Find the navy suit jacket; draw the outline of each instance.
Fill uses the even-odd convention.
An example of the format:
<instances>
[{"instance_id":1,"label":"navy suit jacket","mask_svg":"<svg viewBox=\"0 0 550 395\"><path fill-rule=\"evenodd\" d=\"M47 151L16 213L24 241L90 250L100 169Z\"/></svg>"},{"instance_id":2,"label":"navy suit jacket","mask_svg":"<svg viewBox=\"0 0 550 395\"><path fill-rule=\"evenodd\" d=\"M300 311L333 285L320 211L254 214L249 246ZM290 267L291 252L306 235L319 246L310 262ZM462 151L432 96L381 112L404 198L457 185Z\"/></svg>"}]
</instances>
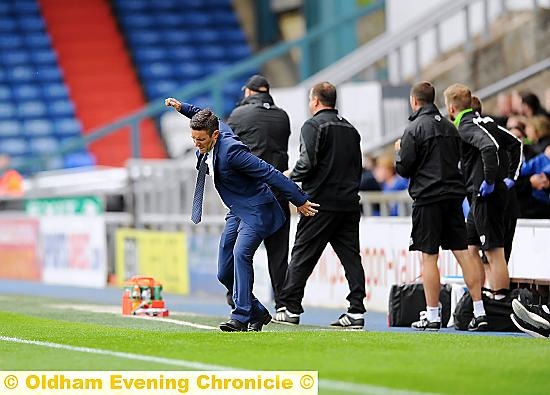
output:
<instances>
[{"instance_id":1,"label":"navy suit jacket","mask_svg":"<svg viewBox=\"0 0 550 395\"><path fill-rule=\"evenodd\" d=\"M220 135L211 153L213 157L214 185L223 201L233 214L250 226L263 238L268 237L279 229L285 221L285 215L270 188L272 186L282 193L285 198L296 206L302 206L310 197L297 186L297 185L269 164L251 153L248 147L239 140L234 134L228 125L220 121ZM190 118L201 109L184 102L179 112Z\"/></svg>"}]
</instances>

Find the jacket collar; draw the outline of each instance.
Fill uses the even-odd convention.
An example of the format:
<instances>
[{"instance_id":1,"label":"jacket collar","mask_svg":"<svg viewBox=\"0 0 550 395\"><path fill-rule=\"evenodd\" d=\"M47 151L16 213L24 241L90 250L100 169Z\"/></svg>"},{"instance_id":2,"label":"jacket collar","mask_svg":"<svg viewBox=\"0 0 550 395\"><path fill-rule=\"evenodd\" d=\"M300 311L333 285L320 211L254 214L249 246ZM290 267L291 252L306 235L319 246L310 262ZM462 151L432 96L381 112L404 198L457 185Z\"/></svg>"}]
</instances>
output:
<instances>
[{"instance_id":1,"label":"jacket collar","mask_svg":"<svg viewBox=\"0 0 550 395\"><path fill-rule=\"evenodd\" d=\"M457 129L463 116L468 113L473 112L473 110L472 108L469 108L462 110L456 117L454 121L455 127L456 125Z\"/></svg>"},{"instance_id":2,"label":"jacket collar","mask_svg":"<svg viewBox=\"0 0 550 395\"><path fill-rule=\"evenodd\" d=\"M429 104L426 104L421 107L416 111L412 113L409 117L409 121L413 121L421 115L428 114L437 114L441 115L437 107L432 103Z\"/></svg>"},{"instance_id":3,"label":"jacket collar","mask_svg":"<svg viewBox=\"0 0 550 395\"><path fill-rule=\"evenodd\" d=\"M256 104L268 103L270 106L274 105L274 101L272 97L269 93L265 92L261 92L249 96L243 99L242 100L239 105Z\"/></svg>"},{"instance_id":4,"label":"jacket collar","mask_svg":"<svg viewBox=\"0 0 550 395\"><path fill-rule=\"evenodd\" d=\"M333 109L330 108L326 109L322 109L317 112L313 115L314 117L324 112L332 112L336 114L338 114L338 110L337 109Z\"/></svg>"}]
</instances>

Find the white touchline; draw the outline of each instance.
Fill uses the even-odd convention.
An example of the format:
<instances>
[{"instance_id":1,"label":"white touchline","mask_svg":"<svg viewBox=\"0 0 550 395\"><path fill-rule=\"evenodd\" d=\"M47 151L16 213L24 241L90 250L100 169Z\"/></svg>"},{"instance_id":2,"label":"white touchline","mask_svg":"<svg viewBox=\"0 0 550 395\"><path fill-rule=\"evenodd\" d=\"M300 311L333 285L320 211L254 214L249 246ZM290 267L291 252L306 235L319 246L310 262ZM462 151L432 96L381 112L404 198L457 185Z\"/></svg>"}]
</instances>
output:
<instances>
[{"instance_id":1,"label":"white touchline","mask_svg":"<svg viewBox=\"0 0 550 395\"><path fill-rule=\"evenodd\" d=\"M158 321L168 323L176 324L178 325L191 327L199 329L216 330L220 329L219 328L211 326L191 323L192 322L171 319L159 317L140 316L136 316L130 315L132 316L126 316L124 317L129 317L148 320L154 321Z\"/></svg>"},{"instance_id":2,"label":"white touchline","mask_svg":"<svg viewBox=\"0 0 550 395\"><path fill-rule=\"evenodd\" d=\"M238 371L247 369L182 360L129 353L100 349L62 344L42 341L30 340L12 337L0 336L0 341L15 343L32 345L60 349L69 351L112 356L122 358L156 363L187 368L196 370L221 371ZM370 395L433 395L429 393L413 391L392 389L387 387L375 386L323 379L319 379L319 388L341 391L348 393Z\"/></svg>"}]
</instances>

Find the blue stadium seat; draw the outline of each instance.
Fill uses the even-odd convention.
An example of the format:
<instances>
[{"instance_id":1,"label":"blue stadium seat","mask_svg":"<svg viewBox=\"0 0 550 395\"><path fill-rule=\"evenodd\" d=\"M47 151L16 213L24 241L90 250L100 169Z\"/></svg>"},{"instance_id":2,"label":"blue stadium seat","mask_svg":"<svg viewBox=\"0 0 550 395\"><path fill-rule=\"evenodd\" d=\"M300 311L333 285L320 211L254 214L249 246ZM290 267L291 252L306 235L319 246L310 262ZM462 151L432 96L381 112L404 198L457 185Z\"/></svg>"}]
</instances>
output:
<instances>
[{"instance_id":1,"label":"blue stadium seat","mask_svg":"<svg viewBox=\"0 0 550 395\"><path fill-rule=\"evenodd\" d=\"M11 103L1 103L0 101L0 120L7 119L11 119L16 117L17 115L17 110L13 104ZM1 130L0 134L2 134Z\"/></svg>"},{"instance_id":2,"label":"blue stadium seat","mask_svg":"<svg viewBox=\"0 0 550 395\"><path fill-rule=\"evenodd\" d=\"M15 120L11 119L0 119L0 136L3 137L15 137L20 136L21 132L21 126L19 122Z\"/></svg>"},{"instance_id":3,"label":"blue stadium seat","mask_svg":"<svg viewBox=\"0 0 550 395\"><path fill-rule=\"evenodd\" d=\"M169 78L173 76L174 70L169 63L160 62L156 62L150 64L142 69L141 72L144 78L149 79L151 78L156 79Z\"/></svg>"},{"instance_id":4,"label":"blue stadium seat","mask_svg":"<svg viewBox=\"0 0 550 395\"><path fill-rule=\"evenodd\" d=\"M62 76L60 68L55 65L40 65L37 69L36 75L38 80L45 81L62 81Z\"/></svg>"},{"instance_id":5,"label":"blue stadium seat","mask_svg":"<svg viewBox=\"0 0 550 395\"><path fill-rule=\"evenodd\" d=\"M63 162L63 167L68 168L80 167L85 166L92 166L96 164L95 158L89 153L85 151L80 151L78 152L71 153L64 155Z\"/></svg>"},{"instance_id":6,"label":"blue stadium seat","mask_svg":"<svg viewBox=\"0 0 550 395\"><path fill-rule=\"evenodd\" d=\"M43 83L43 93L45 98L49 100L50 99L64 99L68 100L69 96L67 87L63 83L59 82L53 82L49 83Z\"/></svg>"},{"instance_id":7,"label":"blue stadium seat","mask_svg":"<svg viewBox=\"0 0 550 395\"><path fill-rule=\"evenodd\" d=\"M159 61L164 60L168 55L165 49L161 48L153 47L143 47L134 53L134 56L137 61L141 63L147 63Z\"/></svg>"},{"instance_id":8,"label":"blue stadium seat","mask_svg":"<svg viewBox=\"0 0 550 395\"><path fill-rule=\"evenodd\" d=\"M39 15L26 15L19 17L17 22L19 28L23 31L45 31L45 24L43 18Z\"/></svg>"},{"instance_id":9,"label":"blue stadium seat","mask_svg":"<svg viewBox=\"0 0 550 395\"><path fill-rule=\"evenodd\" d=\"M10 156L19 155L25 155L29 152L27 143L24 138L9 138L5 139L0 139L0 152L1 152Z\"/></svg>"},{"instance_id":10,"label":"blue stadium seat","mask_svg":"<svg viewBox=\"0 0 550 395\"><path fill-rule=\"evenodd\" d=\"M200 52L194 46L190 45L182 45L169 49L169 55L173 60L180 61L192 61L198 57Z\"/></svg>"},{"instance_id":11,"label":"blue stadium seat","mask_svg":"<svg viewBox=\"0 0 550 395\"><path fill-rule=\"evenodd\" d=\"M23 131L24 135L28 137L32 137L45 136L52 135L54 131L54 127L53 122L48 119L35 119L33 120L25 120L23 123Z\"/></svg>"},{"instance_id":12,"label":"blue stadium seat","mask_svg":"<svg viewBox=\"0 0 550 395\"><path fill-rule=\"evenodd\" d=\"M19 35L15 35L10 33L7 34L5 33L1 34L0 35L0 50L6 50L20 47L23 43L22 39Z\"/></svg>"},{"instance_id":13,"label":"blue stadium seat","mask_svg":"<svg viewBox=\"0 0 550 395\"><path fill-rule=\"evenodd\" d=\"M39 100L30 100L28 101L22 101L18 103L17 108L17 112L20 119L24 119L44 117L47 115L48 110L46 105L43 101Z\"/></svg>"},{"instance_id":14,"label":"blue stadium seat","mask_svg":"<svg viewBox=\"0 0 550 395\"><path fill-rule=\"evenodd\" d=\"M210 61L211 60L221 60L225 58L224 53L224 47L220 45L210 45L206 46L203 46L198 49L198 56L202 59Z\"/></svg>"},{"instance_id":15,"label":"blue stadium seat","mask_svg":"<svg viewBox=\"0 0 550 395\"><path fill-rule=\"evenodd\" d=\"M13 34L12 32L17 29L17 25L15 21L10 16L6 15L5 16L0 14L0 33L6 33Z\"/></svg>"},{"instance_id":16,"label":"blue stadium seat","mask_svg":"<svg viewBox=\"0 0 550 395\"><path fill-rule=\"evenodd\" d=\"M53 51L49 49L39 49L31 52L30 55L31 59L33 63L41 65L42 64L50 64L55 65L57 62L57 57L54 51Z\"/></svg>"},{"instance_id":17,"label":"blue stadium seat","mask_svg":"<svg viewBox=\"0 0 550 395\"><path fill-rule=\"evenodd\" d=\"M6 101L10 99L12 95L11 90L7 85L0 84L0 100L4 101L5 100ZM0 81L2 81L1 78Z\"/></svg>"},{"instance_id":18,"label":"blue stadium seat","mask_svg":"<svg viewBox=\"0 0 550 395\"><path fill-rule=\"evenodd\" d=\"M20 101L29 100L40 100L42 97L42 93L39 85L28 83L24 83L26 84L15 85L13 89L13 96L16 100Z\"/></svg>"},{"instance_id":19,"label":"blue stadium seat","mask_svg":"<svg viewBox=\"0 0 550 395\"><path fill-rule=\"evenodd\" d=\"M127 37L131 45L136 47L137 50L145 49L152 45L157 49L163 49L154 46L162 42L163 39L161 35L158 31L152 31L143 29L133 31L127 35Z\"/></svg>"},{"instance_id":20,"label":"blue stadium seat","mask_svg":"<svg viewBox=\"0 0 550 395\"><path fill-rule=\"evenodd\" d=\"M0 102L0 120L11 119L16 117L17 113L16 106L13 104L9 102ZM2 134L2 130L0 130L0 135ZM2 128L2 125L0 125L0 128Z\"/></svg>"},{"instance_id":21,"label":"blue stadium seat","mask_svg":"<svg viewBox=\"0 0 550 395\"><path fill-rule=\"evenodd\" d=\"M46 32L33 32L31 33L24 34L22 38L19 37L21 43L25 42L26 45L30 48L38 49L39 48L51 48L51 42L49 36L44 33Z\"/></svg>"},{"instance_id":22,"label":"blue stadium seat","mask_svg":"<svg viewBox=\"0 0 550 395\"><path fill-rule=\"evenodd\" d=\"M38 2L34 0L18 0L13 2L13 11L18 14L37 14L40 12L38 4Z\"/></svg>"},{"instance_id":23,"label":"blue stadium seat","mask_svg":"<svg viewBox=\"0 0 550 395\"><path fill-rule=\"evenodd\" d=\"M81 134L82 128L81 124L78 120L74 118L69 117L67 118L59 118L54 120L54 132L57 136L61 137L65 137L80 136Z\"/></svg>"},{"instance_id":24,"label":"blue stadium seat","mask_svg":"<svg viewBox=\"0 0 550 395\"><path fill-rule=\"evenodd\" d=\"M39 137L30 140L29 145L31 152L37 154L52 153L59 149L59 145L57 141L54 137Z\"/></svg>"},{"instance_id":25,"label":"blue stadium seat","mask_svg":"<svg viewBox=\"0 0 550 395\"><path fill-rule=\"evenodd\" d=\"M36 73L33 67L26 65L19 65L9 69L7 74L9 79L14 83L20 83L24 82L31 81L36 78Z\"/></svg>"},{"instance_id":26,"label":"blue stadium seat","mask_svg":"<svg viewBox=\"0 0 550 395\"><path fill-rule=\"evenodd\" d=\"M28 51L8 51L10 52L3 53L0 61L8 67L12 67L17 65L26 64L30 62L30 55Z\"/></svg>"},{"instance_id":27,"label":"blue stadium seat","mask_svg":"<svg viewBox=\"0 0 550 395\"><path fill-rule=\"evenodd\" d=\"M55 100L48 103L48 108L50 116L55 117L61 117L74 116L74 106L71 101L63 100Z\"/></svg>"}]
</instances>

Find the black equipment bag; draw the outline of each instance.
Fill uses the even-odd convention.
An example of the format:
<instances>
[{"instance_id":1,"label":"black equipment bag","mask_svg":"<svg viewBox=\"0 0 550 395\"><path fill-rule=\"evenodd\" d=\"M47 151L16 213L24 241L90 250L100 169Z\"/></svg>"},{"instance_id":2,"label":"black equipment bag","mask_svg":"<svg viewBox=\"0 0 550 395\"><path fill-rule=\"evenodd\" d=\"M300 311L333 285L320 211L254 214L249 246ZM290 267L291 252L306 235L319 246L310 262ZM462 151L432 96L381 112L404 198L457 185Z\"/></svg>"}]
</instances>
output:
<instances>
[{"instance_id":1,"label":"black equipment bag","mask_svg":"<svg viewBox=\"0 0 550 395\"><path fill-rule=\"evenodd\" d=\"M510 316L513 312L512 305L512 300L521 297L521 300L529 304L534 303L534 297L531 290L519 288L511 290L505 289L494 291L483 289L494 294L502 294L506 295L503 299L497 300L488 297L484 292L482 298L487 317L489 331L512 332L519 332L519 330L513 323ZM455 327L458 330L467 330L468 325L473 317L473 302L470 293L466 292L459 301L453 314L454 315Z\"/></svg>"},{"instance_id":2,"label":"black equipment bag","mask_svg":"<svg viewBox=\"0 0 550 395\"><path fill-rule=\"evenodd\" d=\"M426 306L423 283L411 283L413 284L392 285L389 297L389 312L388 319L390 327L410 327L412 323L419 320L420 311L426 311ZM451 285L446 284L441 286L440 295L440 302L442 306L441 316L442 322L442 326L446 327L450 317L451 291Z\"/></svg>"}]
</instances>

